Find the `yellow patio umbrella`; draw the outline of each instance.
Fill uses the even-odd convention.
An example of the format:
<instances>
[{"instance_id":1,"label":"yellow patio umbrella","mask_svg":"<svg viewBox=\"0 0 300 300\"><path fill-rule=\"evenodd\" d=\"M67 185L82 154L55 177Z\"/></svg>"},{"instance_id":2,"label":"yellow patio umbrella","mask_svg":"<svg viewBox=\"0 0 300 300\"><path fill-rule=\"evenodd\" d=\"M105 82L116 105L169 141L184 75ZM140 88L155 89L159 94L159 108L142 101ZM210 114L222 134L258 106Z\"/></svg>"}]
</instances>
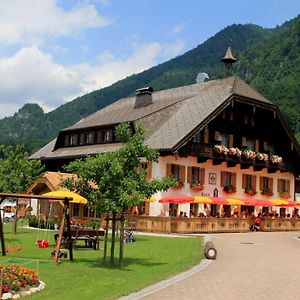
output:
<instances>
[{"instance_id":1,"label":"yellow patio umbrella","mask_svg":"<svg viewBox=\"0 0 300 300\"><path fill-rule=\"evenodd\" d=\"M144 199L145 202L155 202L155 198L153 197L148 198Z\"/></svg>"},{"instance_id":2,"label":"yellow patio umbrella","mask_svg":"<svg viewBox=\"0 0 300 300\"><path fill-rule=\"evenodd\" d=\"M199 203L208 204L212 203L212 199L208 197L204 196L194 196L194 203Z\"/></svg>"},{"instance_id":3,"label":"yellow patio umbrella","mask_svg":"<svg viewBox=\"0 0 300 300\"><path fill-rule=\"evenodd\" d=\"M56 190L58 191L53 191L43 194L44 196L55 197L64 197L73 198L73 200L69 202L83 204L87 204L88 202L88 200L80 195L74 192L63 190Z\"/></svg>"},{"instance_id":4,"label":"yellow patio umbrella","mask_svg":"<svg viewBox=\"0 0 300 300\"><path fill-rule=\"evenodd\" d=\"M241 199L231 198L226 198L225 200L227 201L229 205L244 205L244 201L240 200Z\"/></svg>"},{"instance_id":5,"label":"yellow patio umbrella","mask_svg":"<svg viewBox=\"0 0 300 300\"><path fill-rule=\"evenodd\" d=\"M287 200L279 199L271 199L269 200L273 205L277 206L275 205L287 205L288 203L288 201Z\"/></svg>"}]
</instances>

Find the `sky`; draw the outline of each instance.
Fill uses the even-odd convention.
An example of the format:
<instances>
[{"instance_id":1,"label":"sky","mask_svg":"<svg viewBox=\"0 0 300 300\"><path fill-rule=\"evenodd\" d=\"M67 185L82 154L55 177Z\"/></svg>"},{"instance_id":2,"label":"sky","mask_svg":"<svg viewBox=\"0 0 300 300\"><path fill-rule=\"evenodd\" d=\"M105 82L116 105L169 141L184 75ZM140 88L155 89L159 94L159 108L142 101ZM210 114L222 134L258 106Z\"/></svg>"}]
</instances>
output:
<instances>
[{"instance_id":1,"label":"sky","mask_svg":"<svg viewBox=\"0 0 300 300\"><path fill-rule=\"evenodd\" d=\"M273 28L297 16L300 12L300 0L294 0L182 0L8 0L0 0L0 118L12 115L26 103L38 103L47 113L63 104L89 92L100 89L128 76L137 73L182 54L200 44L224 28L233 24L256 24L266 28Z\"/></svg>"}]
</instances>

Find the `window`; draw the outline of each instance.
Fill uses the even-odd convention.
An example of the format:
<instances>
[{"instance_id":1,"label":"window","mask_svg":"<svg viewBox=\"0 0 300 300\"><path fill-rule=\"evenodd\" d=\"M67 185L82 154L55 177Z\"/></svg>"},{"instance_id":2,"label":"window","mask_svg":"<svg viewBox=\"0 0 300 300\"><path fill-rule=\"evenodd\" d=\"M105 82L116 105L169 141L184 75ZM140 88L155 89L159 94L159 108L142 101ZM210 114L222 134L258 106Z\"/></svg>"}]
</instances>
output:
<instances>
[{"instance_id":1,"label":"window","mask_svg":"<svg viewBox=\"0 0 300 300\"><path fill-rule=\"evenodd\" d=\"M224 133L221 133L220 131L219 136L219 141L221 145L229 146L229 135Z\"/></svg>"},{"instance_id":2,"label":"window","mask_svg":"<svg viewBox=\"0 0 300 300\"><path fill-rule=\"evenodd\" d=\"M221 172L221 185L222 187L229 186L234 186L235 188L236 184L236 173L230 172Z\"/></svg>"},{"instance_id":3,"label":"window","mask_svg":"<svg viewBox=\"0 0 300 300\"><path fill-rule=\"evenodd\" d=\"M83 208L83 217L87 217L86 218L90 217L90 209L86 204Z\"/></svg>"},{"instance_id":4,"label":"window","mask_svg":"<svg viewBox=\"0 0 300 300\"><path fill-rule=\"evenodd\" d=\"M73 217L78 217L79 215L79 203L73 203Z\"/></svg>"},{"instance_id":5,"label":"window","mask_svg":"<svg viewBox=\"0 0 300 300\"><path fill-rule=\"evenodd\" d=\"M90 132L88 133L86 133L85 138L85 144L93 144L94 142L94 133Z\"/></svg>"},{"instance_id":6,"label":"window","mask_svg":"<svg viewBox=\"0 0 300 300\"><path fill-rule=\"evenodd\" d=\"M106 130L108 131L104 131L104 143L107 143L112 142L112 138L113 134L112 130Z\"/></svg>"},{"instance_id":7,"label":"window","mask_svg":"<svg viewBox=\"0 0 300 300\"><path fill-rule=\"evenodd\" d=\"M167 170L166 175L170 177L173 177L174 179L183 183L185 182L185 169L186 167L182 165L174 164L167 164Z\"/></svg>"},{"instance_id":8,"label":"window","mask_svg":"<svg viewBox=\"0 0 300 300\"><path fill-rule=\"evenodd\" d=\"M142 164L141 162L141 166L145 171L146 169L146 179L149 180L151 179L152 175L152 165L149 163L143 162Z\"/></svg>"},{"instance_id":9,"label":"window","mask_svg":"<svg viewBox=\"0 0 300 300\"><path fill-rule=\"evenodd\" d=\"M192 184L201 183L203 186L205 182L205 169L200 168L196 167L188 167L188 183Z\"/></svg>"},{"instance_id":10,"label":"window","mask_svg":"<svg viewBox=\"0 0 300 300\"><path fill-rule=\"evenodd\" d=\"M278 193L282 193L289 192L290 190L290 180L282 179L278 179L278 183L277 188Z\"/></svg>"},{"instance_id":11,"label":"window","mask_svg":"<svg viewBox=\"0 0 300 300\"><path fill-rule=\"evenodd\" d=\"M69 137L69 144L70 146L74 146L77 145L78 141L78 136L75 134L71 135Z\"/></svg>"},{"instance_id":12,"label":"window","mask_svg":"<svg viewBox=\"0 0 300 300\"><path fill-rule=\"evenodd\" d=\"M250 150L255 151L255 143L254 139L248 139L247 142L247 148Z\"/></svg>"},{"instance_id":13,"label":"window","mask_svg":"<svg viewBox=\"0 0 300 300\"><path fill-rule=\"evenodd\" d=\"M198 133L193 137L193 142L198 143L200 143L204 141L204 133L203 131Z\"/></svg>"},{"instance_id":14,"label":"window","mask_svg":"<svg viewBox=\"0 0 300 300\"><path fill-rule=\"evenodd\" d=\"M263 195L272 196L273 194L273 178L269 177L261 176L260 179L260 190Z\"/></svg>"}]
</instances>

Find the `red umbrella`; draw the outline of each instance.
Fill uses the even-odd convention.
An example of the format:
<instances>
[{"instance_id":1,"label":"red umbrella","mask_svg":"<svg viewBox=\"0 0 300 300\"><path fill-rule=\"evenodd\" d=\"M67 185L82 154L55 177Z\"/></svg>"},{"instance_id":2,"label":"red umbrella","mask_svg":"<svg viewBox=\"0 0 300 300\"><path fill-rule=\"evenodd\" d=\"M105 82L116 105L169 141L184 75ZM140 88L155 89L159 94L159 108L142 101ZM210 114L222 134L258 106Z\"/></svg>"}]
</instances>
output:
<instances>
[{"instance_id":1,"label":"red umbrella","mask_svg":"<svg viewBox=\"0 0 300 300\"><path fill-rule=\"evenodd\" d=\"M170 203L179 204L190 203L194 202L194 197L186 195L175 195L173 196L165 197L160 199L159 202L162 203Z\"/></svg>"},{"instance_id":2,"label":"red umbrella","mask_svg":"<svg viewBox=\"0 0 300 300\"><path fill-rule=\"evenodd\" d=\"M263 199L255 199L256 204L254 205L257 206L273 206L273 205L270 201Z\"/></svg>"}]
</instances>

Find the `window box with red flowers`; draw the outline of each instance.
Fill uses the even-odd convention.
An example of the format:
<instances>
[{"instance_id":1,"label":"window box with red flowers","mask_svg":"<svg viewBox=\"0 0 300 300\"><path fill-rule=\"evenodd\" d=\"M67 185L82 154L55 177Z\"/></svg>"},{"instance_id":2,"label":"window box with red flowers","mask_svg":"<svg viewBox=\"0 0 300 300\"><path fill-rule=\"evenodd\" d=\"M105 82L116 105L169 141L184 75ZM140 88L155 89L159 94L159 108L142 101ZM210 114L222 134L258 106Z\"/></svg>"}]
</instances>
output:
<instances>
[{"instance_id":1,"label":"window box with red flowers","mask_svg":"<svg viewBox=\"0 0 300 300\"><path fill-rule=\"evenodd\" d=\"M261 192L262 195L269 197L273 196L273 192L268 188L264 188Z\"/></svg>"},{"instance_id":2,"label":"window box with red flowers","mask_svg":"<svg viewBox=\"0 0 300 300\"><path fill-rule=\"evenodd\" d=\"M245 189L245 193L249 196L253 196L257 193L255 189L251 186L249 187L248 187Z\"/></svg>"},{"instance_id":3,"label":"window box with red flowers","mask_svg":"<svg viewBox=\"0 0 300 300\"><path fill-rule=\"evenodd\" d=\"M203 184L200 182L193 182L190 184L190 188L195 192L198 192L203 190L204 188Z\"/></svg>"},{"instance_id":4,"label":"window box with red flowers","mask_svg":"<svg viewBox=\"0 0 300 300\"><path fill-rule=\"evenodd\" d=\"M183 188L184 187L184 183L180 180L178 180L175 185L174 184L171 188L175 190L179 190Z\"/></svg>"},{"instance_id":5,"label":"window box with red flowers","mask_svg":"<svg viewBox=\"0 0 300 300\"><path fill-rule=\"evenodd\" d=\"M232 194L236 192L236 187L232 185L227 185L223 187L223 189L224 193L228 194Z\"/></svg>"},{"instance_id":6,"label":"window box with red flowers","mask_svg":"<svg viewBox=\"0 0 300 300\"><path fill-rule=\"evenodd\" d=\"M286 191L283 192L281 192L279 193L279 197L285 199L290 199L291 196L289 195L291 194Z\"/></svg>"}]
</instances>

